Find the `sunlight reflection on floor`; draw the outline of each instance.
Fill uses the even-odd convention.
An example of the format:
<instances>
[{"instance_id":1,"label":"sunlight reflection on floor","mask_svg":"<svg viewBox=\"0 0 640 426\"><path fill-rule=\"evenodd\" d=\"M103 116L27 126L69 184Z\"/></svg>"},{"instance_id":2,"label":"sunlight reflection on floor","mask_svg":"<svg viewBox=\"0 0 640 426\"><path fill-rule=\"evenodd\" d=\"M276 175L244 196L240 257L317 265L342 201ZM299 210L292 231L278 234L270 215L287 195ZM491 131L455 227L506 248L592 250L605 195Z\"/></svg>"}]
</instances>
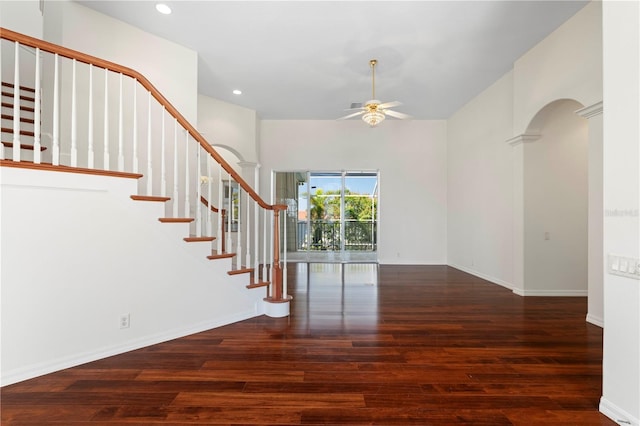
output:
<instances>
[{"instance_id":1,"label":"sunlight reflection on floor","mask_svg":"<svg viewBox=\"0 0 640 426\"><path fill-rule=\"evenodd\" d=\"M289 292L293 297L291 308L292 315L306 317L305 327L341 328L364 327L376 327L378 320L378 265L373 263L296 263L288 265L288 282Z\"/></svg>"}]
</instances>

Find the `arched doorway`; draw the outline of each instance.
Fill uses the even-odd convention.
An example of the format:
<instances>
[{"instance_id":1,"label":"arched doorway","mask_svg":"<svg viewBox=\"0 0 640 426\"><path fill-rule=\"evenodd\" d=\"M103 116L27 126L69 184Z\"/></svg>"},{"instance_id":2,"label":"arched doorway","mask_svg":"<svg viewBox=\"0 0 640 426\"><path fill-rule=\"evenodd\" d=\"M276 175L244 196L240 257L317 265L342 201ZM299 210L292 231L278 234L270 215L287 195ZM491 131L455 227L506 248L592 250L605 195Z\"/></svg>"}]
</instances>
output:
<instances>
[{"instance_id":1,"label":"arched doorway","mask_svg":"<svg viewBox=\"0 0 640 426\"><path fill-rule=\"evenodd\" d=\"M538 136L534 142L525 144L523 154L523 290L524 295L586 296L588 281L588 210L589 182L588 178L589 128L587 120L577 115L576 111L582 108L581 103L566 99L552 102L539 111L530 123L527 134Z\"/></svg>"}]
</instances>

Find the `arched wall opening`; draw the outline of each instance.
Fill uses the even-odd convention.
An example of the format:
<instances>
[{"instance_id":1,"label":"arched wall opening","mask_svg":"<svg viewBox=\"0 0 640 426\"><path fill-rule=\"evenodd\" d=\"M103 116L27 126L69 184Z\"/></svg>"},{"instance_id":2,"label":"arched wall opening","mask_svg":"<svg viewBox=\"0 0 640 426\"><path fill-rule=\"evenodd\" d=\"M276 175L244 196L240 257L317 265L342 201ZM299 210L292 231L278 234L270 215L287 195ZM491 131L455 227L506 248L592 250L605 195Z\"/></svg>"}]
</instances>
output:
<instances>
[{"instance_id":1,"label":"arched wall opening","mask_svg":"<svg viewBox=\"0 0 640 426\"><path fill-rule=\"evenodd\" d=\"M526 133L539 136L535 142L525 144L523 156L523 239L524 249L523 288L526 295L586 296L588 292L588 217L589 183L588 169L589 151L589 122L575 113L583 107L579 102L567 99L552 102L539 111L530 123Z\"/></svg>"}]
</instances>

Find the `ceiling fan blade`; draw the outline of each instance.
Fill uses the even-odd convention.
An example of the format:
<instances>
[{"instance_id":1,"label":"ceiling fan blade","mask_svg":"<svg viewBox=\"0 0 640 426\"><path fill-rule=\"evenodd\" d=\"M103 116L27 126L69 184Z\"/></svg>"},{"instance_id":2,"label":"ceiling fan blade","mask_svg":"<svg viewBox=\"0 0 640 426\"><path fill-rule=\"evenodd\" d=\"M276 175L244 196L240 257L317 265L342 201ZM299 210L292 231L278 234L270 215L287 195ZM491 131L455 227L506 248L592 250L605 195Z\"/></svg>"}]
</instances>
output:
<instances>
[{"instance_id":1,"label":"ceiling fan blade","mask_svg":"<svg viewBox=\"0 0 640 426\"><path fill-rule=\"evenodd\" d=\"M364 114L365 111L360 111L338 118L338 120L342 120L347 119Z\"/></svg>"},{"instance_id":2,"label":"ceiling fan blade","mask_svg":"<svg viewBox=\"0 0 640 426\"><path fill-rule=\"evenodd\" d=\"M351 103L351 105L349 109L353 109L362 108L363 106L363 104L361 103Z\"/></svg>"},{"instance_id":3,"label":"ceiling fan blade","mask_svg":"<svg viewBox=\"0 0 640 426\"><path fill-rule=\"evenodd\" d=\"M378 108L381 109L390 108L402 105L402 103L398 101L391 101L393 102L388 102L378 105Z\"/></svg>"},{"instance_id":4,"label":"ceiling fan blade","mask_svg":"<svg viewBox=\"0 0 640 426\"><path fill-rule=\"evenodd\" d=\"M410 115L394 111L390 110L384 110L385 115L400 119L407 119L412 118Z\"/></svg>"}]
</instances>

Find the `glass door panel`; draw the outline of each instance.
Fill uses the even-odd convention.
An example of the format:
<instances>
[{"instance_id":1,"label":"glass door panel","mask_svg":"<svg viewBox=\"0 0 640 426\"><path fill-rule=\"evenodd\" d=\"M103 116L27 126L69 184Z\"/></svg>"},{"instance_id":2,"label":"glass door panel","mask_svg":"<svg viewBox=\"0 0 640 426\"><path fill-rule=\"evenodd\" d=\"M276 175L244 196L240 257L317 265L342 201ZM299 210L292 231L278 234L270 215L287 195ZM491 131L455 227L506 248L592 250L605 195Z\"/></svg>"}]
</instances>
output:
<instances>
[{"instance_id":1,"label":"glass door panel","mask_svg":"<svg viewBox=\"0 0 640 426\"><path fill-rule=\"evenodd\" d=\"M362 251L375 251L377 247L377 173L351 172L346 172L344 182L344 232L345 250Z\"/></svg>"},{"instance_id":2,"label":"glass door panel","mask_svg":"<svg viewBox=\"0 0 640 426\"><path fill-rule=\"evenodd\" d=\"M309 250L331 251L342 250L341 242L342 194L342 177L341 173L311 173L309 181L310 186L309 209L309 225L311 241Z\"/></svg>"}]
</instances>

